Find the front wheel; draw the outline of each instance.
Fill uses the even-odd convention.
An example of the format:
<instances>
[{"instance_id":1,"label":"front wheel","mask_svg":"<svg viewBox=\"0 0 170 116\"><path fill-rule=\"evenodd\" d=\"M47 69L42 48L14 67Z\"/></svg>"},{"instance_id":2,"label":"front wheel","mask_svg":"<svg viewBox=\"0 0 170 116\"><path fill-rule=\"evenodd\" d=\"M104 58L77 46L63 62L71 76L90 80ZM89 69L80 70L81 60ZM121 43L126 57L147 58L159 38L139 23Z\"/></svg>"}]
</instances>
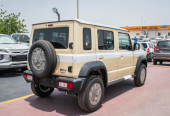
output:
<instances>
[{"instance_id":1,"label":"front wheel","mask_svg":"<svg viewBox=\"0 0 170 116\"><path fill-rule=\"evenodd\" d=\"M153 60L153 64L156 65L157 65L157 61L155 60Z\"/></svg>"},{"instance_id":2,"label":"front wheel","mask_svg":"<svg viewBox=\"0 0 170 116\"><path fill-rule=\"evenodd\" d=\"M134 76L134 82L136 86L140 86L144 85L146 78L146 66L143 64L142 63L138 74L135 78Z\"/></svg>"},{"instance_id":3,"label":"front wheel","mask_svg":"<svg viewBox=\"0 0 170 116\"><path fill-rule=\"evenodd\" d=\"M39 84L31 83L31 88L34 94L40 97L47 97L48 96L53 92L54 88L47 87Z\"/></svg>"},{"instance_id":4,"label":"front wheel","mask_svg":"<svg viewBox=\"0 0 170 116\"><path fill-rule=\"evenodd\" d=\"M83 91L82 92L78 94L78 101L79 105L81 108L82 109L88 112L92 112L98 110L100 108L104 95L104 87L103 82L101 78L96 76L90 76Z\"/></svg>"}]
</instances>

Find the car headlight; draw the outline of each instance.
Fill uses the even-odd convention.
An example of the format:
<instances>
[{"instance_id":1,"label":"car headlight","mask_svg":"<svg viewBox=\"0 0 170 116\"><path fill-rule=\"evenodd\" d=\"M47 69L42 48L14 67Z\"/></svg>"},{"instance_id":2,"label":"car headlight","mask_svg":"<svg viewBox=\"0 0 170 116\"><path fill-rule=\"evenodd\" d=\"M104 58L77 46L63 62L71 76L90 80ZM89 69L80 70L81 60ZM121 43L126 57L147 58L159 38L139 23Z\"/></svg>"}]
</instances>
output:
<instances>
[{"instance_id":1,"label":"car headlight","mask_svg":"<svg viewBox=\"0 0 170 116\"><path fill-rule=\"evenodd\" d=\"M9 51L5 49L0 49L0 52L9 53Z\"/></svg>"},{"instance_id":2,"label":"car headlight","mask_svg":"<svg viewBox=\"0 0 170 116\"><path fill-rule=\"evenodd\" d=\"M3 58L3 55L0 55L0 60L4 59Z\"/></svg>"}]
</instances>

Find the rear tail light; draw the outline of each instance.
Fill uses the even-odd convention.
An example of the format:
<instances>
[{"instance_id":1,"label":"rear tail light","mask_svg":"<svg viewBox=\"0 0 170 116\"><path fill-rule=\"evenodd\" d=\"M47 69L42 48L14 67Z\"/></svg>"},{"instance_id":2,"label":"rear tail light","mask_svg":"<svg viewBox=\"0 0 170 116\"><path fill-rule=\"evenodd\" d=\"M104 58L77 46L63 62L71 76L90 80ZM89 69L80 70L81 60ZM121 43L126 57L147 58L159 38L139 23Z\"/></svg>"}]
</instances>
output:
<instances>
[{"instance_id":1,"label":"rear tail light","mask_svg":"<svg viewBox=\"0 0 170 116\"><path fill-rule=\"evenodd\" d=\"M66 82L60 81L59 80L58 85L59 87L64 88L71 89L73 87L73 83Z\"/></svg>"},{"instance_id":2,"label":"rear tail light","mask_svg":"<svg viewBox=\"0 0 170 116\"><path fill-rule=\"evenodd\" d=\"M24 78L27 80L32 81L33 80L33 76L28 74L24 74Z\"/></svg>"},{"instance_id":3,"label":"rear tail light","mask_svg":"<svg viewBox=\"0 0 170 116\"><path fill-rule=\"evenodd\" d=\"M150 48L148 48L147 51L148 54L150 52Z\"/></svg>"},{"instance_id":4,"label":"rear tail light","mask_svg":"<svg viewBox=\"0 0 170 116\"><path fill-rule=\"evenodd\" d=\"M155 51L159 51L161 49L157 49L158 43L157 43L155 48L154 49Z\"/></svg>"}]
</instances>

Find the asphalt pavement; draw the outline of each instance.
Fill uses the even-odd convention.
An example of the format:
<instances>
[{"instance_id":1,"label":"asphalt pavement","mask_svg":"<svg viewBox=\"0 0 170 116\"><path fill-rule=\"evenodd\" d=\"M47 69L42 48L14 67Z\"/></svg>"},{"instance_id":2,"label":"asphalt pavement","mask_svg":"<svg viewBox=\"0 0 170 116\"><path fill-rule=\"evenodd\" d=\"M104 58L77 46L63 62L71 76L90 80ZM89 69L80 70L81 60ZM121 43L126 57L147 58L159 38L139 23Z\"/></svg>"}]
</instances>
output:
<instances>
[{"instance_id":1,"label":"asphalt pavement","mask_svg":"<svg viewBox=\"0 0 170 116\"><path fill-rule=\"evenodd\" d=\"M22 75L22 71L20 70L10 70L6 71L0 71L0 102L1 102L13 99L24 96L30 94L32 94L31 88L29 83L26 83L26 82L23 77Z\"/></svg>"},{"instance_id":2,"label":"asphalt pavement","mask_svg":"<svg viewBox=\"0 0 170 116\"><path fill-rule=\"evenodd\" d=\"M89 113L82 110L81 109L78 104L77 98L71 95L65 95L65 93L55 89L53 93L49 97L45 98L41 98L33 95L30 89L30 84L26 83L22 76L22 72L18 71L7 73L0 74L0 97L1 101L5 101L11 99L27 95L31 95L23 98L19 98L12 101L6 102L0 102L0 116L30 116L34 115L39 116L60 116L64 115L75 116L79 115L102 116L170 116L170 83L169 85L170 79L170 63L163 63L163 65L154 65L148 62L147 74L147 78L144 86L140 87L136 87L134 84L133 79L129 79L120 83L110 86L106 89L104 99L100 108L100 109L92 113Z\"/></svg>"}]
</instances>

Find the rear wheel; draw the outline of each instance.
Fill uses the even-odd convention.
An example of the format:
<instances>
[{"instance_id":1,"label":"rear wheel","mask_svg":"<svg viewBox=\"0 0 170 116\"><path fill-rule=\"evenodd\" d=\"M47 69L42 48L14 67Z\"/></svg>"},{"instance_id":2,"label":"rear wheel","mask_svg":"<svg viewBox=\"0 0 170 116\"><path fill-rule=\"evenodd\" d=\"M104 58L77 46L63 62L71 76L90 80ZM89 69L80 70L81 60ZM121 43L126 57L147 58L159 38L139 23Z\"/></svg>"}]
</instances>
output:
<instances>
[{"instance_id":1,"label":"rear wheel","mask_svg":"<svg viewBox=\"0 0 170 116\"><path fill-rule=\"evenodd\" d=\"M162 66L162 61L160 61L159 62Z\"/></svg>"},{"instance_id":2,"label":"rear wheel","mask_svg":"<svg viewBox=\"0 0 170 116\"><path fill-rule=\"evenodd\" d=\"M157 65L157 60L153 60L153 64L156 65Z\"/></svg>"},{"instance_id":3,"label":"rear wheel","mask_svg":"<svg viewBox=\"0 0 170 116\"><path fill-rule=\"evenodd\" d=\"M136 86L140 86L144 85L146 78L146 66L143 64L141 64L140 69L138 75L134 78L134 82Z\"/></svg>"},{"instance_id":4,"label":"rear wheel","mask_svg":"<svg viewBox=\"0 0 170 116\"><path fill-rule=\"evenodd\" d=\"M39 84L31 83L31 88L34 94L40 97L47 97L48 96L53 92L54 88L44 86Z\"/></svg>"},{"instance_id":5,"label":"rear wheel","mask_svg":"<svg viewBox=\"0 0 170 116\"><path fill-rule=\"evenodd\" d=\"M78 94L78 101L79 105L81 108L82 109L88 112L92 112L98 110L100 108L104 95L104 87L103 82L101 78L96 76L90 76L83 91L82 92Z\"/></svg>"}]
</instances>

